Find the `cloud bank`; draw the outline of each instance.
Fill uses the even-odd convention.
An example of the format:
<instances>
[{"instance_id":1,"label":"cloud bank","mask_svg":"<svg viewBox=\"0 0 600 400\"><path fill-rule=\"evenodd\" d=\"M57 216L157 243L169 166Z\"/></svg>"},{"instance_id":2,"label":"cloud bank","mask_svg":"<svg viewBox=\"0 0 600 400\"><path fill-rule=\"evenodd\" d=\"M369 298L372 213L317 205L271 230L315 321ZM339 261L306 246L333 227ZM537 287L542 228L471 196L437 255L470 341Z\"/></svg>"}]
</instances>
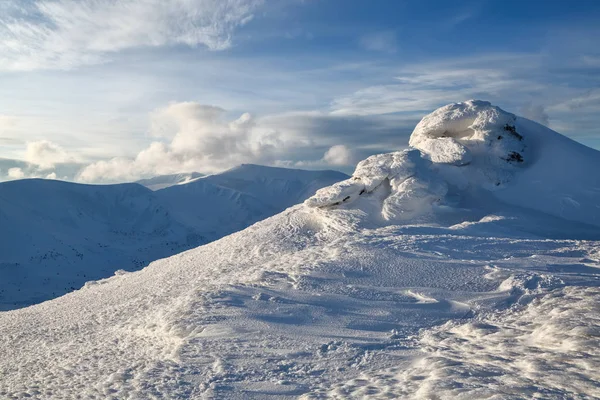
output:
<instances>
[{"instance_id":1,"label":"cloud bank","mask_svg":"<svg viewBox=\"0 0 600 400\"><path fill-rule=\"evenodd\" d=\"M354 161L353 152L345 145L335 145L329 148L323 157L314 149L322 149L325 144L318 144L304 132L293 131L281 124L277 127L262 123L247 113L233 119L228 119L225 110L218 107L191 102L172 103L163 109L156 110L151 116L150 135L157 139L133 158L116 158L95 162L82 169L76 179L86 182L117 181L129 181L148 176L197 171L208 173L215 172L243 163L257 163L271 165L323 165L350 166ZM296 161L287 161L290 156L304 153L312 159L303 164Z\"/></svg>"},{"instance_id":2,"label":"cloud bank","mask_svg":"<svg viewBox=\"0 0 600 400\"><path fill-rule=\"evenodd\" d=\"M252 163L285 167L314 169L333 168L350 172L357 161L369 155L390 149L398 149L404 146L415 122L401 118L338 116L325 112L311 111L287 113L256 118L248 113L233 116L220 107L192 102L178 102L155 110L149 114L148 137L152 142L132 157L118 157L85 162L76 148L67 149L56 143L45 140L27 142L19 157L22 161L0 159L0 180L31 178L41 178L71 180L89 183L108 183L132 181L146 177L168 174L188 172L216 173L243 163ZM365 146L365 133L382 147Z\"/></svg>"},{"instance_id":3,"label":"cloud bank","mask_svg":"<svg viewBox=\"0 0 600 400\"><path fill-rule=\"evenodd\" d=\"M36 0L29 2L9 0L0 4L0 70L70 69L78 66L102 62L111 53L127 49L173 45L204 46L211 50L222 50L231 46L234 30L252 20L255 10L263 4L264 0L81 0Z\"/></svg>"}]
</instances>

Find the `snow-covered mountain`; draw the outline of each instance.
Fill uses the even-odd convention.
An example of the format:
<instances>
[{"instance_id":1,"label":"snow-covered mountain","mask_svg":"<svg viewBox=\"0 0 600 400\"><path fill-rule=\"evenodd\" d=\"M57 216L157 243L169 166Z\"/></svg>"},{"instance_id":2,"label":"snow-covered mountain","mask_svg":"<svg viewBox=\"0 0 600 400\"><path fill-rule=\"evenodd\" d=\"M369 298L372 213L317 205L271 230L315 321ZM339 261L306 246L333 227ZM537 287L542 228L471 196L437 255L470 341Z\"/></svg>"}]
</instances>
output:
<instances>
[{"instance_id":1,"label":"snow-covered mountain","mask_svg":"<svg viewBox=\"0 0 600 400\"><path fill-rule=\"evenodd\" d=\"M352 178L323 189L306 202L217 241L151 264L143 270L88 283L84 288L54 300L20 310L0 313L0 396L45 398L278 399L416 398L421 399L522 398L583 399L600 397L600 334L600 219L600 175L589 173L600 169L600 153L582 146L542 126L479 100L445 106L424 118L412 134L410 150L374 156L360 163Z\"/></svg>"},{"instance_id":2,"label":"snow-covered mountain","mask_svg":"<svg viewBox=\"0 0 600 400\"><path fill-rule=\"evenodd\" d=\"M174 186L156 192L157 197L165 204L177 219L188 222L195 226L201 226L203 235L211 241L244 228L258 221L278 213L291 206L300 203L315 193L318 189L349 177L345 174L335 171L312 171L270 167L248 164L245 164L219 174L207 176L184 185Z\"/></svg>"},{"instance_id":3,"label":"snow-covered mountain","mask_svg":"<svg viewBox=\"0 0 600 400\"><path fill-rule=\"evenodd\" d=\"M119 269L131 271L144 267L151 261L172 255L219 238L282 211L290 205L304 200L320 188L347 177L343 174L333 171L306 171L247 165L206 178L199 182L176 185L155 192L137 184L103 185L85 185L49 180L23 180L0 183L0 310L16 308L40 302L80 288L86 281L106 278ZM247 186L260 182L270 186L270 197L247 190Z\"/></svg>"},{"instance_id":4,"label":"snow-covered mountain","mask_svg":"<svg viewBox=\"0 0 600 400\"><path fill-rule=\"evenodd\" d=\"M135 182L150 189L155 191L169 187L175 185L186 184L205 175L195 172L191 173L185 173L166 175L162 175L150 178L144 179L139 180Z\"/></svg>"}]
</instances>

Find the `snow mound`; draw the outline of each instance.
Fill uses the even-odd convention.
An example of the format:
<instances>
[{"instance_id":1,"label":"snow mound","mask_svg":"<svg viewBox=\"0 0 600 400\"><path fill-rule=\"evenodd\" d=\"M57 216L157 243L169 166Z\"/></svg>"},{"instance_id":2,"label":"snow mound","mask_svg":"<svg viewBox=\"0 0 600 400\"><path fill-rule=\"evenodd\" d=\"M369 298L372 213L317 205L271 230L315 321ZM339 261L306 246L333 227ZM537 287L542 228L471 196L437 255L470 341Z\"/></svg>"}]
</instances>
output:
<instances>
[{"instance_id":1,"label":"snow mound","mask_svg":"<svg viewBox=\"0 0 600 400\"><path fill-rule=\"evenodd\" d=\"M456 165L465 165L471 163L473 159L483 157L494 164L501 165L508 163L519 163L524 162L524 153L526 149L524 138L515 128L516 116L501 109L485 101L471 100L465 102L452 104L440 108L423 118L415 128L409 140L409 145L420 150L434 162Z\"/></svg>"},{"instance_id":2,"label":"snow mound","mask_svg":"<svg viewBox=\"0 0 600 400\"><path fill-rule=\"evenodd\" d=\"M447 184L428 171L433 163L423 158L419 151L414 150L405 151L372 156L360 162L351 178L320 190L304 203L310 207L321 207L334 206L353 201L360 195L378 192L383 194L388 193L383 201L382 210L382 216L387 220L404 217L413 216L424 210L423 204L432 204L442 198L447 193Z\"/></svg>"},{"instance_id":3,"label":"snow mound","mask_svg":"<svg viewBox=\"0 0 600 400\"><path fill-rule=\"evenodd\" d=\"M505 111L485 101L470 100L445 106L424 117L415 128L409 140L411 148L403 151L373 156L359 163L351 178L320 190L304 203L311 208L346 207L364 208L364 201L348 206L360 197L372 197L371 202L380 201L381 215L385 221L409 219L432 213L439 206L459 208L475 202L469 200L475 193L479 197L492 195L491 200L532 209L566 219L600 226L600 207L595 203L600 190L600 176L588 172L600 170L600 153L571 140L543 126Z\"/></svg>"}]
</instances>

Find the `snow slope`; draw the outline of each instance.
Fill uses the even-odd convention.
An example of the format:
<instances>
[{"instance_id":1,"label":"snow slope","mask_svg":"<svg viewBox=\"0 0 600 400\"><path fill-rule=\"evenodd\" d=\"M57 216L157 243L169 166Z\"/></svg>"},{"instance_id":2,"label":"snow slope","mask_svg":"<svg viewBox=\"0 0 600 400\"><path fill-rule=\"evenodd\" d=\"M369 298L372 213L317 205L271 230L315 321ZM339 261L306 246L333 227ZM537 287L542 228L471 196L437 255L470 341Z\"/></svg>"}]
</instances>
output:
<instances>
[{"instance_id":1,"label":"snow slope","mask_svg":"<svg viewBox=\"0 0 600 400\"><path fill-rule=\"evenodd\" d=\"M195 172L191 173L183 173L179 174L163 175L145 179L142 179L135 182L150 189L154 191L170 187L175 185L186 184L205 175Z\"/></svg>"},{"instance_id":2,"label":"snow slope","mask_svg":"<svg viewBox=\"0 0 600 400\"><path fill-rule=\"evenodd\" d=\"M212 243L154 263L143 270L89 283L80 290L30 308L0 313L0 397L9 398L229 399L414 398L590 399L600 397L600 331L600 231L594 219L596 213L576 175L563 170L564 181L535 170L550 155L568 160L571 171L600 164L599 152L588 150L538 125L515 117L515 131L526 140L521 163L488 140L496 136L498 110L487 103L473 101L452 105L424 118L446 132L440 144L413 142L417 149L372 157L360 163L351 179L322 190L304 203ZM552 187L521 204L516 199L524 174L534 174ZM478 138L453 130L455 118L474 117ZM538 206L544 193L557 193L580 204L566 212L560 201ZM587 178L590 190L599 187L593 178ZM559 153L543 149L556 149L552 141L561 141ZM521 139L504 148L512 152ZM555 182L569 182L565 187L553 187ZM549 142L536 146L537 139Z\"/></svg>"},{"instance_id":3,"label":"snow slope","mask_svg":"<svg viewBox=\"0 0 600 400\"><path fill-rule=\"evenodd\" d=\"M278 213L291 206L299 203L311 196L320 188L348 178L345 174L335 171L312 171L270 167L248 164L244 164L219 174L207 176L189 183L156 192L157 196L179 220L188 221L195 226L201 226L203 235L211 241L244 228L258 221Z\"/></svg>"},{"instance_id":4,"label":"snow slope","mask_svg":"<svg viewBox=\"0 0 600 400\"><path fill-rule=\"evenodd\" d=\"M173 186L155 192L136 184L106 185L85 185L49 180L23 180L0 183L0 310L16 308L40 302L80 288L86 281L110 277L117 269L138 270L154 260L172 255L219 238L281 211L293 203L301 202L318 188L329 185L347 176L333 171L300 171L267 167L250 166L239 169L246 172L227 187L217 185L220 175L214 175L197 182ZM269 196L254 196L244 187L257 181L273 182ZM232 172L227 171L223 179L231 180Z\"/></svg>"}]
</instances>

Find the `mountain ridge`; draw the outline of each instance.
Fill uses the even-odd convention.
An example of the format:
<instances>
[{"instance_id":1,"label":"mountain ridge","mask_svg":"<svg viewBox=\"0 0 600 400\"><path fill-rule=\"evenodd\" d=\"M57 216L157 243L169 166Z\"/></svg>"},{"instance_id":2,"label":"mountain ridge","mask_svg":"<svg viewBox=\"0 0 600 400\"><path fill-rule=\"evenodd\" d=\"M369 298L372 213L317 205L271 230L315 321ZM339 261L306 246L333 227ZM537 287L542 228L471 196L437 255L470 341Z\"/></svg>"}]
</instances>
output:
<instances>
[{"instance_id":1,"label":"mountain ridge","mask_svg":"<svg viewBox=\"0 0 600 400\"><path fill-rule=\"evenodd\" d=\"M277 195L268 201L237 190L234 185L220 187L210 182L214 177L197 184L212 189L203 191L193 191L195 183L181 184L155 191L136 183L93 185L41 179L28 179L0 183L0 240L3 244L0 256L0 273L4 281L0 285L0 305L8 309L40 302L79 288L87 281L109 277L116 269L136 270L153 261L209 242L278 212L310 195L300 187L292 187L291 192L281 193L286 202L277 201ZM315 182L315 189L333 182L339 175L331 174L307 173L304 177L304 185ZM295 172L288 170L288 179L295 182ZM269 176L270 167L264 167L259 173ZM251 178L252 174L238 179L237 184Z\"/></svg>"}]
</instances>

